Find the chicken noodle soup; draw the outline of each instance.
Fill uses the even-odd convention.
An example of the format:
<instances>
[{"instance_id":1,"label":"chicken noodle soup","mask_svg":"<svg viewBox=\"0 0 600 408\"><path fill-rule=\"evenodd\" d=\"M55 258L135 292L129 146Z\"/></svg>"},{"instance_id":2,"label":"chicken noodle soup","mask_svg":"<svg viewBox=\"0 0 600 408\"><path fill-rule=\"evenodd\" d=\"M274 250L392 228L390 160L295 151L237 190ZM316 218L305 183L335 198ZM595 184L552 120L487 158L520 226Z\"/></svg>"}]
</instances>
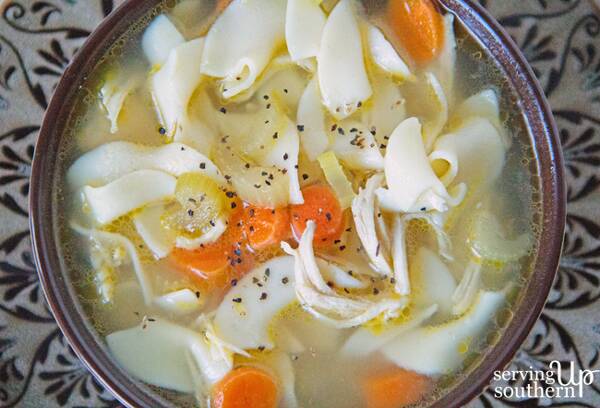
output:
<instances>
[{"instance_id":1,"label":"chicken noodle soup","mask_svg":"<svg viewBox=\"0 0 600 408\"><path fill-rule=\"evenodd\" d=\"M438 9L428 0L353 1L278 0L184 1L158 7L109 50L84 89L67 147L62 196L64 256L75 277L81 300L115 360L132 376L161 390L167 398L185 406L238 407L397 407L430 403L455 384L497 339L528 272L536 241L536 191L521 121L505 112L511 101L500 75L450 13Z\"/></svg>"}]
</instances>

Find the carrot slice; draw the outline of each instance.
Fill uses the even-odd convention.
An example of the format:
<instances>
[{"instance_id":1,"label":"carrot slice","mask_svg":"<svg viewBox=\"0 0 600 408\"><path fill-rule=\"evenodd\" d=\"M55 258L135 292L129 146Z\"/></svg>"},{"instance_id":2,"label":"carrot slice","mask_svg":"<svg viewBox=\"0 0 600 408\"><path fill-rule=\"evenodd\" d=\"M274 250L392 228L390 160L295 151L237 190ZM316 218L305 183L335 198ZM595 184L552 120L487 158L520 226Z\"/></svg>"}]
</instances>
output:
<instances>
[{"instance_id":1,"label":"carrot slice","mask_svg":"<svg viewBox=\"0 0 600 408\"><path fill-rule=\"evenodd\" d=\"M213 390L213 406L216 408L273 408L277 406L278 392L276 381L273 377L264 371L253 367L241 367L230 372L221 380L216 384Z\"/></svg>"},{"instance_id":2,"label":"carrot slice","mask_svg":"<svg viewBox=\"0 0 600 408\"><path fill-rule=\"evenodd\" d=\"M283 240L289 237L290 222L287 208L274 209L259 207L251 205L244 208L244 230L248 241L251 247L256 250L264 249L270 246L278 244Z\"/></svg>"},{"instance_id":3,"label":"carrot slice","mask_svg":"<svg viewBox=\"0 0 600 408\"><path fill-rule=\"evenodd\" d=\"M324 247L330 245L336 240L340 238L344 229L344 218L341 206L334 193L328 186L321 184L313 184L302 189L304 200L303 204L295 205L291 206L291 218L293 231L296 237L300 237L304 231L308 220L312 220L317 224L313 241L313 245L317 247Z\"/></svg>"},{"instance_id":4,"label":"carrot slice","mask_svg":"<svg viewBox=\"0 0 600 408\"><path fill-rule=\"evenodd\" d=\"M429 377L410 371L398 368L393 368L395 369L375 375L364 380L362 387L366 402L367 408L398 408L415 403L422 399L432 388L432 381Z\"/></svg>"},{"instance_id":5,"label":"carrot slice","mask_svg":"<svg viewBox=\"0 0 600 408\"><path fill-rule=\"evenodd\" d=\"M190 250L176 247L171 254L171 258L177 266L190 275L204 289L209 292L225 288L232 280L240 277L253 267L253 259L246 246L247 244L243 232L243 211L239 203L236 210L232 213L228 221L228 227L218 240L209 244L203 244L198 249Z\"/></svg>"},{"instance_id":6,"label":"carrot slice","mask_svg":"<svg viewBox=\"0 0 600 408\"><path fill-rule=\"evenodd\" d=\"M388 17L391 27L404 48L407 52L417 64L423 65L434 59L439 53L443 47L444 43L444 30L442 17L435 7L431 0L390 0L388 3Z\"/></svg>"}]
</instances>

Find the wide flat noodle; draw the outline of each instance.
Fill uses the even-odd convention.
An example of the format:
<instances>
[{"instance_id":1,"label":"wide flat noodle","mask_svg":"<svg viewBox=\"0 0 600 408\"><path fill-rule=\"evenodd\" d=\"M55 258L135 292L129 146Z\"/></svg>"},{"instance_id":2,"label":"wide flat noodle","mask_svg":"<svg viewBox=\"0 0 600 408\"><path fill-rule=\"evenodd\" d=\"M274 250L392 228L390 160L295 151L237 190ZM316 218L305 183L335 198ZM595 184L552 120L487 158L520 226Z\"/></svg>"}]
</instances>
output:
<instances>
[{"instance_id":1,"label":"wide flat noodle","mask_svg":"<svg viewBox=\"0 0 600 408\"><path fill-rule=\"evenodd\" d=\"M402 122L394 131L389 140L385 157L385 171L387 188L380 188L376 191L381 207L389 211L400 212L413 212L434 210L441 211L446 211L448 194L443 184L435 174L426 155L419 121L415 118L409 118Z\"/></svg>"},{"instance_id":2,"label":"wide flat noodle","mask_svg":"<svg viewBox=\"0 0 600 408\"><path fill-rule=\"evenodd\" d=\"M464 122L475 117L487 119L500 130L501 126L500 119L500 110L498 97L495 91L491 89L487 89L469 97L460 104L453 113L449 124L452 129L457 128L464 124Z\"/></svg>"},{"instance_id":3,"label":"wide flat noodle","mask_svg":"<svg viewBox=\"0 0 600 408\"><path fill-rule=\"evenodd\" d=\"M242 349L255 349L259 347L273 348L275 344L269 334L269 328L275 316L296 300L294 289L293 258L289 256L282 256L270 260L258 266L247 274L225 295L216 312L215 323L217 329L223 339ZM241 299L238 304L237 299Z\"/></svg>"},{"instance_id":4,"label":"wide flat noodle","mask_svg":"<svg viewBox=\"0 0 600 408\"><path fill-rule=\"evenodd\" d=\"M170 52L179 45L184 43L185 39L166 15L160 15L153 20L145 31L142 37L142 48L146 57L152 66L161 66L167 58Z\"/></svg>"},{"instance_id":5,"label":"wide flat noodle","mask_svg":"<svg viewBox=\"0 0 600 408\"><path fill-rule=\"evenodd\" d=\"M115 180L131 172L145 169L162 171L176 177L186 172L200 172L220 183L224 183L224 179L215 165L207 157L188 146L181 143L171 143L167 145L155 147L119 141L104 144L80 156L68 169L66 177L70 189L75 190L84 186L98 187Z\"/></svg>"},{"instance_id":6,"label":"wide flat noodle","mask_svg":"<svg viewBox=\"0 0 600 408\"><path fill-rule=\"evenodd\" d=\"M287 123L282 134L278 138L273 148L261 162L260 164L264 166L276 166L284 171L289 180L289 203L294 204L302 204L304 201L300 187L298 173L298 162L300 143L297 128L287 117Z\"/></svg>"},{"instance_id":7,"label":"wide flat noodle","mask_svg":"<svg viewBox=\"0 0 600 408\"><path fill-rule=\"evenodd\" d=\"M151 91L159 116L160 121L166 130L169 137L173 138L176 133L183 133L189 125L188 107L193 93L203 79L198 62L202 56L204 45L204 38L198 38L180 45L171 51L165 63L151 78Z\"/></svg>"},{"instance_id":8,"label":"wide flat noodle","mask_svg":"<svg viewBox=\"0 0 600 408\"><path fill-rule=\"evenodd\" d=\"M448 169L442 177L446 184L452 184L466 183L473 193L477 189L487 187L497 179L501 173L505 162L505 148L500 134L497 129L488 119L477 117L467 121L459 128L450 133L441 136L435 143L430 160L446 160Z\"/></svg>"},{"instance_id":9,"label":"wide flat noodle","mask_svg":"<svg viewBox=\"0 0 600 408\"><path fill-rule=\"evenodd\" d=\"M397 324L390 324L391 327L387 328L381 333L376 334L368 328L362 327L357 329L346 341L340 350L340 354L345 357L353 359L358 359L363 358L376 351L397 337L421 325L435 314L438 306L434 304L424 309L415 312L411 312L409 316Z\"/></svg>"},{"instance_id":10,"label":"wide flat noodle","mask_svg":"<svg viewBox=\"0 0 600 408\"><path fill-rule=\"evenodd\" d=\"M337 129L333 136L334 138L331 148L344 164L347 168L360 171L379 170L383 170L384 162L382 154L373 134L363 123L349 119L338 124Z\"/></svg>"},{"instance_id":11,"label":"wide flat noodle","mask_svg":"<svg viewBox=\"0 0 600 408\"><path fill-rule=\"evenodd\" d=\"M297 123L304 128L300 135L300 143L309 160L314 161L329 148L330 141L325 129L325 113L321 104L321 98L317 79L312 79L306 87L299 102L297 114Z\"/></svg>"},{"instance_id":12,"label":"wide flat noodle","mask_svg":"<svg viewBox=\"0 0 600 408\"><path fill-rule=\"evenodd\" d=\"M224 98L230 98L249 88L265 68L276 51L285 43L285 24L286 2L282 0L234 0L217 19L211 27L206 37L205 47L201 62L201 71L207 75L221 78L221 93Z\"/></svg>"},{"instance_id":13,"label":"wide flat noodle","mask_svg":"<svg viewBox=\"0 0 600 408\"><path fill-rule=\"evenodd\" d=\"M449 104L452 104L452 97L454 94L454 81L456 69L456 51L457 45L454 30L454 16L452 13L448 13L443 17L444 31L444 45L440 53L432 65L431 69L435 74L444 91L444 94L447 96Z\"/></svg>"},{"instance_id":14,"label":"wide flat noodle","mask_svg":"<svg viewBox=\"0 0 600 408\"><path fill-rule=\"evenodd\" d=\"M443 87L436 75L432 72L426 72L419 76L416 81L404 83L402 90L407 102L407 109L410 116L416 117L421 121L423 128L423 138L426 151L429 153L436 139L443 130L448 120L449 110L449 103Z\"/></svg>"},{"instance_id":15,"label":"wide flat noodle","mask_svg":"<svg viewBox=\"0 0 600 408\"><path fill-rule=\"evenodd\" d=\"M385 37L379 28L371 24L367 23L366 28L367 43L371 58L375 64L377 66L385 72L400 80L405 80L413 77L408 67L389 41Z\"/></svg>"},{"instance_id":16,"label":"wide flat noodle","mask_svg":"<svg viewBox=\"0 0 600 408\"><path fill-rule=\"evenodd\" d=\"M317 56L319 52L323 29L326 21L326 16L319 6L318 2L314 0L288 0L287 5L285 30L287 47L293 61L300 61Z\"/></svg>"},{"instance_id":17,"label":"wide flat noodle","mask_svg":"<svg viewBox=\"0 0 600 408\"><path fill-rule=\"evenodd\" d=\"M154 299L154 304L169 313L184 315L193 312L197 312L202 305L202 302L197 295L197 293L188 288L178 290L166 293Z\"/></svg>"},{"instance_id":18,"label":"wide flat noodle","mask_svg":"<svg viewBox=\"0 0 600 408\"><path fill-rule=\"evenodd\" d=\"M209 384L213 384L222 378L231 368L230 356L225 357L212 353L206 338L199 333L179 325L157 318L152 318L152 322L147 318L138 326L110 334L105 338L112 355L127 371L143 381L158 386L181 392L193 393L200 384L196 384L192 370L198 370L203 382Z\"/></svg>"},{"instance_id":19,"label":"wide flat noodle","mask_svg":"<svg viewBox=\"0 0 600 408\"><path fill-rule=\"evenodd\" d=\"M443 319L451 316L454 302L453 297L457 285L455 279L447 267L436 253L426 247L422 247L417 251L416 258L410 267L410 275L415 295L414 299L416 307L427 307L433 304L438 304L438 313Z\"/></svg>"},{"instance_id":20,"label":"wide flat noodle","mask_svg":"<svg viewBox=\"0 0 600 408\"><path fill-rule=\"evenodd\" d=\"M173 197L177 180L172 176L164 172L153 170L138 170L100 187L84 186L82 192L85 200L97 222L101 224L106 224L136 209L168 199Z\"/></svg>"},{"instance_id":21,"label":"wide flat noodle","mask_svg":"<svg viewBox=\"0 0 600 408\"><path fill-rule=\"evenodd\" d=\"M161 220L162 215L164 214L165 208L164 204L161 203L148 206L137 212L132 216L133 222L137 232L144 241L146 245L152 252L157 259L165 258L170 253L174 246L175 240L175 233L171 230L163 227Z\"/></svg>"},{"instance_id":22,"label":"wide flat noodle","mask_svg":"<svg viewBox=\"0 0 600 408\"><path fill-rule=\"evenodd\" d=\"M338 119L346 118L359 108L363 102L371 96L372 90L365 67L361 36L356 17L352 0L340 0L329 16L323 32L323 37L318 57L318 76L320 88L324 104L333 116Z\"/></svg>"},{"instance_id":23,"label":"wide flat noodle","mask_svg":"<svg viewBox=\"0 0 600 408\"><path fill-rule=\"evenodd\" d=\"M489 292L481 291L476 300L465 315L458 319L442 325L418 328L403 334L387 344L381 349L384 356L400 367L426 375L437 375L449 373L457 369L468 354L459 351L469 347L469 343L477 340L488 326L492 323L493 317L505 300L504 294L500 292Z\"/></svg>"},{"instance_id":24,"label":"wide flat noodle","mask_svg":"<svg viewBox=\"0 0 600 408\"><path fill-rule=\"evenodd\" d=\"M389 138L394 130L402 121L406 119L406 101L401 92L399 87L391 78L381 75L376 75L372 77L373 85L373 96L370 103L363 110L361 118L369 131L373 133L378 147L383 151L387 144Z\"/></svg>"}]
</instances>

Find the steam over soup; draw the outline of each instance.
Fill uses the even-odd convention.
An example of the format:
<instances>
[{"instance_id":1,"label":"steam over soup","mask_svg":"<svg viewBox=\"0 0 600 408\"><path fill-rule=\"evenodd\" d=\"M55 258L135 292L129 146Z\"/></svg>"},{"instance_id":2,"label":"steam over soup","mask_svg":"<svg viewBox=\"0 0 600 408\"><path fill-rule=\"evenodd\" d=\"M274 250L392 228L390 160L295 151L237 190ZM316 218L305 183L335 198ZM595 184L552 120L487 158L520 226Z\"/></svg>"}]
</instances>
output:
<instances>
[{"instance_id":1,"label":"steam over soup","mask_svg":"<svg viewBox=\"0 0 600 408\"><path fill-rule=\"evenodd\" d=\"M115 359L135 378L163 389L164 396L182 405L221 407L394 407L430 403L457 381L497 339L527 273L535 243L535 189L528 170L526 136L518 137L519 123L504 113L506 92L495 70L453 18L425 0L366 1L260 0L209 1L187 0L161 7L109 51L90 80L65 154L68 158L64 180L65 257L74 272L83 304Z\"/></svg>"}]
</instances>

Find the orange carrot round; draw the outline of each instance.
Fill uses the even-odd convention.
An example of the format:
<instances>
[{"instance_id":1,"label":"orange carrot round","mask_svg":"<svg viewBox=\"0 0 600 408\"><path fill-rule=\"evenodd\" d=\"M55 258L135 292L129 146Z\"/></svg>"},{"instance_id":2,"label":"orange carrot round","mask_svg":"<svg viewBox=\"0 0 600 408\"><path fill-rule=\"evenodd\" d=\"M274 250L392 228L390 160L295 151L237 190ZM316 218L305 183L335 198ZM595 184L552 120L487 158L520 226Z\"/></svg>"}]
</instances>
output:
<instances>
[{"instance_id":1,"label":"orange carrot round","mask_svg":"<svg viewBox=\"0 0 600 408\"><path fill-rule=\"evenodd\" d=\"M399 368L395 368L392 370L369 377L364 380L362 386L367 408L400 408L417 402L432 389L432 381L429 377L410 371Z\"/></svg>"},{"instance_id":2,"label":"orange carrot round","mask_svg":"<svg viewBox=\"0 0 600 408\"><path fill-rule=\"evenodd\" d=\"M388 20L392 29L403 47L416 63L422 65L426 64L434 59L439 53L443 47L444 43L444 30L442 17L434 5L431 0L389 0L388 5Z\"/></svg>"},{"instance_id":3,"label":"orange carrot round","mask_svg":"<svg viewBox=\"0 0 600 408\"><path fill-rule=\"evenodd\" d=\"M260 369L252 367L241 367L230 372L220 381L215 385L212 395L213 406L216 408L274 408L277 406L278 392L276 381L271 375Z\"/></svg>"},{"instance_id":4,"label":"orange carrot round","mask_svg":"<svg viewBox=\"0 0 600 408\"><path fill-rule=\"evenodd\" d=\"M171 254L171 258L178 267L194 278L201 287L209 292L225 288L232 279L238 279L253 266L253 259L247 248L247 243L244 237L243 226L243 211L238 201L237 210L232 213L228 221L228 227L218 240L212 243L201 245L198 249L190 250L176 247Z\"/></svg>"},{"instance_id":5,"label":"orange carrot round","mask_svg":"<svg viewBox=\"0 0 600 408\"><path fill-rule=\"evenodd\" d=\"M344 229L344 218L341 206L334 193L328 186L321 184L315 184L303 188L302 191L305 203L291 206L291 221L294 234L299 238L305 230L307 221L312 220L317 224L313 241L313 245L317 247L324 247L330 245L340 238Z\"/></svg>"},{"instance_id":6,"label":"orange carrot round","mask_svg":"<svg viewBox=\"0 0 600 408\"><path fill-rule=\"evenodd\" d=\"M244 208L244 231L249 244L254 250L261 250L273 245L277 245L283 240L289 237L290 224L288 208L282 209L275 209L265 208L249 205Z\"/></svg>"}]
</instances>

